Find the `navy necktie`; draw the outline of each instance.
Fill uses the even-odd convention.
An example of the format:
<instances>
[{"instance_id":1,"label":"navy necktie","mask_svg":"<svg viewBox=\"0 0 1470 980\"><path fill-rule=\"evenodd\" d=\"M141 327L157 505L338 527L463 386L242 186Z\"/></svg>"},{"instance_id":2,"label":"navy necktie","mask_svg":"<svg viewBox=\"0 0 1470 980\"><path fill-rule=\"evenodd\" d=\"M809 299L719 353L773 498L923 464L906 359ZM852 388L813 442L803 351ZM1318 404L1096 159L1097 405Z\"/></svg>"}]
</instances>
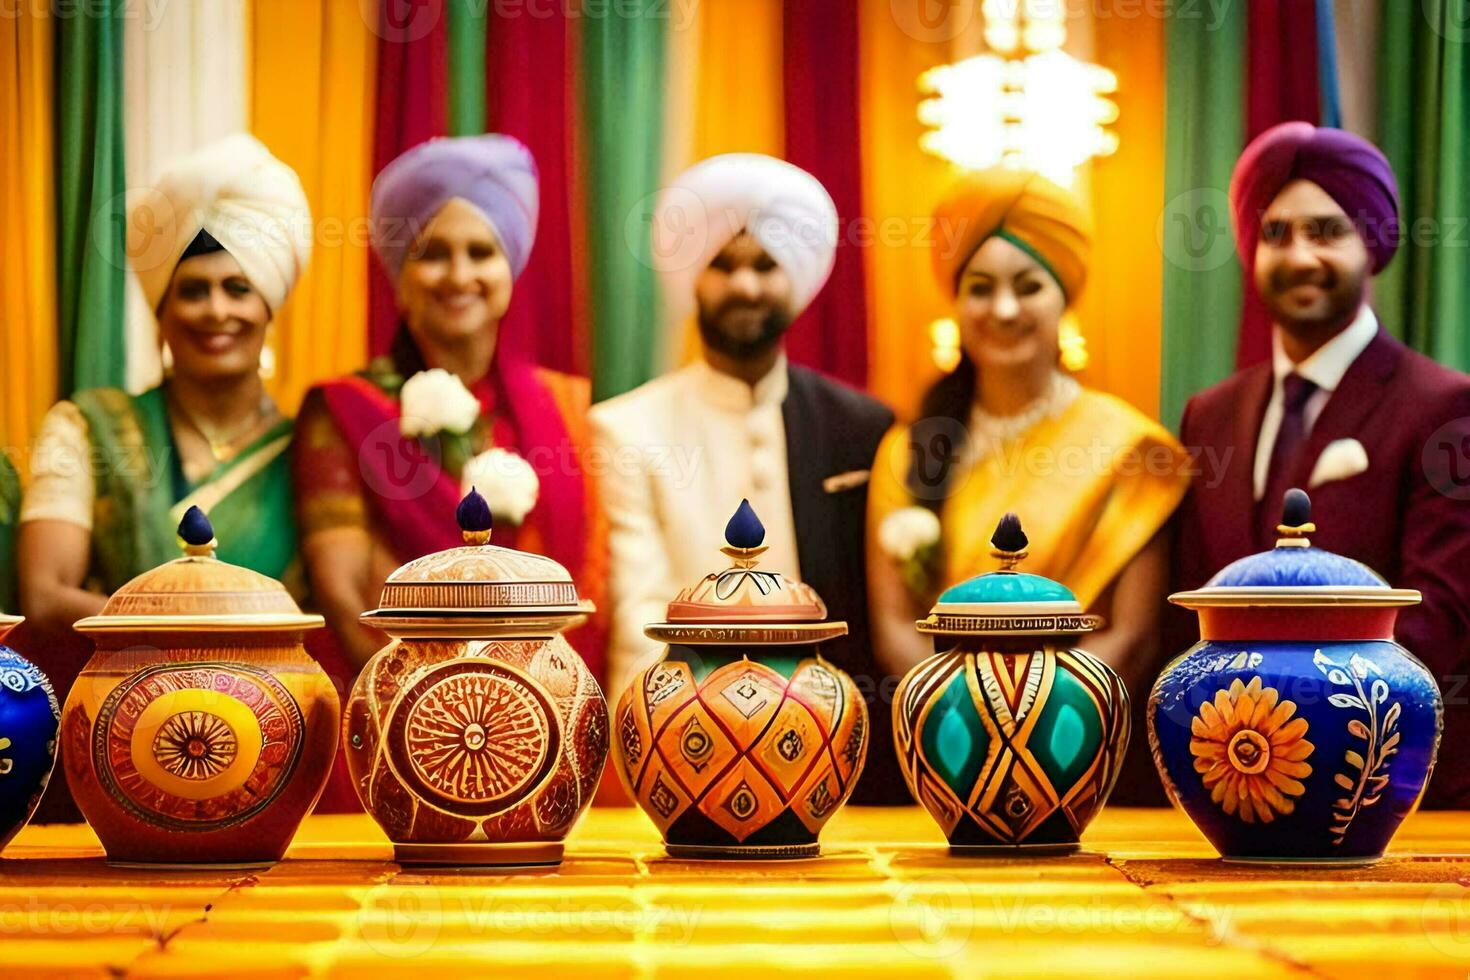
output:
<instances>
[{"instance_id":1,"label":"navy necktie","mask_svg":"<svg viewBox=\"0 0 1470 980\"><path fill-rule=\"evenodd\" d=\"M1318 388L1315 383L1295 373L1290 373L1283 378L1283 414L1272 450L1265 492L1261 505L1269 541L1275 539L1275 528L1279 522L1283 496L1291 488L1299 457L1307 432L1305 413L1307 403Z\"/></svg>"}]
</instances>

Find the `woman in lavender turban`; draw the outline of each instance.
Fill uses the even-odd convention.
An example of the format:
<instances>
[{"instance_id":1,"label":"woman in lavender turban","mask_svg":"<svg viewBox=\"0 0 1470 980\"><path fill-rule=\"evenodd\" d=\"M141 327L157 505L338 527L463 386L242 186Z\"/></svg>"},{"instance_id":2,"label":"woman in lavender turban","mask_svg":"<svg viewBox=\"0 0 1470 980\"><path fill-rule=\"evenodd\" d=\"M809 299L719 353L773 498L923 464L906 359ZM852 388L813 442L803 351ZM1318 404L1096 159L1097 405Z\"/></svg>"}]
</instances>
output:
<instances>
[{"instance_id":1,"label":"woman in lavender turban","mask_svg":"<svg viewBox=\"0 0 1470 980\"><path fill-rule=\"evenodd\" d=\"M531 365L498 342L502 320L533 249L539 212L538 173L530 151L512 136L488 134L428 141L395 158L377 177L371 193L372 243L396 290L400 322L390 351L359 374L323 384L309 393L299 415L296 460L298 516L310 579L346 661L343 670L353 674L384 640L358 625L358 615L375 603L386 575L402 562L461 543L454 517L457 502L472 485L488 500L494 517L494 543L546 554L568 567L585 596L600 601L606 538L592 484L581 470L591 389L587 381ZM600 617L569 636L600 677L603 653Z\"/></svg>"}]
</instances>

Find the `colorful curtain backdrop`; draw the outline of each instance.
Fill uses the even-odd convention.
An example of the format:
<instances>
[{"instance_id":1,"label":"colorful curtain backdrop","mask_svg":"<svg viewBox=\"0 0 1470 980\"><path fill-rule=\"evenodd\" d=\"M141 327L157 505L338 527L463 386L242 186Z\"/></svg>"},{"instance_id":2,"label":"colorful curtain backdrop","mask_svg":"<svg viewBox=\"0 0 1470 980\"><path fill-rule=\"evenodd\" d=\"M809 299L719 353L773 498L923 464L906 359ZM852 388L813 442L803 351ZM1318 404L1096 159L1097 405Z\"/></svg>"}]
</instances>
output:
<instances>
[{"instance_id":1,"label":"colorful curtain backdrop","mask_svg":"<svg viewBox=\"0 0 1470 980\"><path fill-rule=\"evenodd\" d=\"M245 0L216 0L207 4L165 4L154 17L125 16L123 23L123 108L126 182L129 189L148 185L177 158L219 138L248 128L246 64L248 30ZM126 343L127 356L126 387L136 393L156 385L163 376L157 322L131 269L126 273L127 309Z\"/></svg>"},{"instance_id":2,"label":"colorful curtain backdrop","mask_svg":"<svg viewBox=\"0 0 1470 980\"><path fill-rule=\"evenodd\" d=\"M1470 146L1470 12L1461 0L1426 0L1421 4L1384 4L1381 40L1381 143L1395 170L1401 194L1404 240L1395 258L1375 281L1376 306L1385 326L1431 357L1463 370L1470 369L1470 182L1465 150Z\"/></svg>"},{"instance_id":3,"label":"colorful curtain backdrop","mask_svg":"<svg viewBox=\"0 0 1470 980\"><path fill-rule=\"evenodd\" d=\"M443 0L380 0L374 32L378 39L372 161L373 176L402 152L428 139L447 134L447 19ZM397 325L395 287L374 257L370 265L369 349L372 354L386 353ZM360 0L359 9L370 10L370 0Z\"/></svg>"},{"instance_id":4,"label":"colorful curtain backdrop","mask_svg":"<svg viewBox=\"0 0 1470 980\"><path fill-rule=\"evenodd\" d=\"M673 50L692 59L692 64L678 69L691 82L694 93L688 158L683 166L720 153L753 152L782 157L785 151L782 38L784 9L781 0L704 0L698 3L693 36L697 44L677 44ZM680 352L678 360L686 363L699 354L698 336L692 318L668 325L679 337L667 342Z\"/></svg>"},{"instance_id":5,"label":"colorful curtain backdrop","mask_svg":"<svg viewBox=\"0 0 1470 980\"><path fill-rule=\"evenodd\" d=\"M659 18L645 14L635 17L607 17L586 21L581 27L581 117L585 122L583 168L589 286L589 320L593 336L591 361L594 399L601 399L631 389L659 372L663 366L659 295L652 264L650 232L652 205L662 178L662 155L649 150L663 143L667 24ZM629 132L644 134L645 140L628 140Z\"/></svg>"},{"instance_id":6,"label":"colorful curtain backdrop","mask_svg":"<svg viewBox=\"0 0 1470 980\"><path fill-rule=\"evenodd\" d=\"M455 136L484 133L486 120L486 34L488 5L482 0L448 0L448 133Z\"/></svg>"},{"instance_id":7,"label":"colorful curtain backdrop","mask_svg":"<svg viewBox=\"0 0 1470 980\"><path fill-rule=\"evenodd\" d=\"M313 218L313 252L308 266L283 308L275 312L269 336L276 367L267 384L284 411L293 413L306 389L320 379L359 369L366 359L367 341L370 254L366 221L373 157L374 83L378 38L353 2L303 4L296 0L250 0L250 129L283 161L297 171L307 194Z\"/></svg>"},{"instance_id":8,"label":"colorful curtain backdrop","mask_svg":"<svg viewBox=\"0 0 1470 980\"><path fill-rule=\"evenodd\" d=\"M832 276L809 308L794 322L786 345L792 360L818 369L860 388L867 384L868 348L863 238L866 234L863 208L859 115L859 26L846 0L806 0L785 5L783 48L786 158L814 175L832 195L839 217L838 244Z\"/></svg>"},{"instance_id":9,"label":"colorful curtain backdrop","mask_svg":"<svg viewBox=\"0 0 1470 980\"><path fill-rule=\"evenodd\" d=\"M952 307L932 277L930 250L935 230L930 225L930 214L954 174L946 162L920 149L919 140L924 130L917 117L917 79L923 71L952 60L952 43L963 20L952 6L949 15L959 19L926 20L925 0L893 3L883 0L866 0L859 6L861 139L864 213L874 222L875 234L868 250L867 307L870 323L868 388L907 418L917 409L920 392L937 377L928 327L934 320L952 315Z\"/></svg>"},{"instance_id":10,"label":"colorful curtain backdrop","mask_svg":"<svg viewBox=\"0 0 1470 980\"><path fill-rule=\"evenodd\" d=\"M102 0L90 5L85 16L56 17L56 73L57 281L59 387L61 396L89 387L123 385L126 380L125 300L125 181L122 106L123 0Z\"/></svg>"},{"instance_id":11,"label":"colorful curtain backdrop","mask_svg":"<svg viewBox=\"0 0 1470 980\"><path fill-rule=\"evenodd\" d=\"M1235 256L1228 195L1230 175L1244 141L1244 48L1247 14L1243 4L1212 8L1218 24L1202 16L1169 16L1166 26L1165 142L1164 206L1156 227L1164 251L1160 418L1167 425L1176 426L1185 402L1195 392L1226 377L1234 367L1241 308L1242 276Z\"/></svg>"},{"instance_id":12,"label":"colorful curtain backdrop","mask_svg":"<svg viewBox=\"0 0 1470 980\"><path fill-rule=\"evenodd\" d=\"M1118 395L1154 418L1159 412L1161 319L1164 262L1154 223L1165 203L1165 133L1159 121L1165 103L1166 21L1156 16L1101 16L1094 22L1094 43L1090 57L1116 73L1119 87L1114 97L1120 116L1110 128L1120 138L1117 153L1094 161L1091 167L1090 197L1098 238L1088 282L1076 312L1087 341L1088 365L1080 377L1083 382Z\"/></svg>"},{"instance_id":13,"label":"colorful curtain backdrop","mask_svg":"<svg viewBox=\"0 0 1470 980\"><path fill-rule=\"evenodd\" d=\"M504 9L492 5L486 31L485 71L487 130L517 136L534 155L540 178L540 212L536 240L527 268L517 282L498 342L544 366L571 373L588 374L590 338L584 315L584 261L580 239L581 222L574 229L572 216L582 214L577 173L578 140L576 108L580 87L576 30L584 18L567 18L561 5ZM629 142L646 146L644 134L627 131ZM603 19L620 19L611 9Z\"/></svg>"},{"instance_id":14,"label":"colorful curtain backdrop","mask_svg":"<svg viewBox=\"0 0 1470 980\"><path fill-rule=\"evenodd\" d=\"M1289 120L1302 120L1315 124L1329 124L1321 118L1323 77L1319 69L1318 42L1318 15L1322 11L1331 37L1331 8L1310 0L1254 0L1248 5L1246 67L1248 74L1245 143L1275 125ZM1253 269L1243 269L1243 311L1236 353L1237 366L1244 367L1269 358L1271 349L1271 325L1266 311L1253 285ZM1335 92L1330 97L1330 104L1337 105Z\"/></svg>"},{"instance_id":15,"label":"colorful curtain backdrop","mask_svg":"<svg viewBox=\"0 0 1470 980\"><path fill-rule=\"evenodd\" d=\"M0 362L6 366L0 396L0 448L20 469L29 466L28 442L56 394L57 357L55 200L52 79L54 68L53 20L44 6L22 5L15 16L0 17L0 161L0 212L5 215L0 230ZM0 563L9 564L9 554L0 553Z\"/></svg>"}]
</instances>

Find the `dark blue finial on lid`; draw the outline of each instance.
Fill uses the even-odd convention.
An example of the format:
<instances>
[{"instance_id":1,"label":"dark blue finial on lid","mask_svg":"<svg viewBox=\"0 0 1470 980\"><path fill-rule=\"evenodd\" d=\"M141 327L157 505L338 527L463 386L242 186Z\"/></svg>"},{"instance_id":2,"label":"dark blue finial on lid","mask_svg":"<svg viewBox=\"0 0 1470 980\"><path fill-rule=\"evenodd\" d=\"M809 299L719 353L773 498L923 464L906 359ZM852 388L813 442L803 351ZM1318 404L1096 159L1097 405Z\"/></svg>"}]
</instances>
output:
<instances>
[{"instance_id":1,"label":"dark blue finial on lid","mask_svg":"<svg viewBox=\"0 0 1470 980\"><path fill-rule=\"evenodd\" d=\"M1023 530L1021 522L1017 514L1013 512L1008 512L1001 518L991 539L991 544L998 550L1014 553L1023 551L1028 547L1029 541Z\"/></svg>"},{"instance_id":2,"label":"dark blue finial on lid","mask_svg":"<svg viewBox=\"0 0 1470 980\"><path fill-rule=\"evenodd\" d=\"M190 555L212 555L215 543L215 534L211 523L203 510L196 505L191 505L184 514L178 527L178 536L184 543L186 553Z\"/></svg>"},{"instance_id":3,"label":"dark blue finial on lid","mask_svg":"<svg viewBox=\"0 0 1470 980\"><path fill-rule=\"evenodd\" d=\"M1311 521L1311 502L1307 493L1299 488L1291 488L1285 494L1283 500L1282 524L1288 527L1301 527Z\"/></svg>"},{"instance_id":4,"label":"dark blue finial on lid","mask_svg":"<svg viewBox=\"0 0 1470 980\"><path fill-rule=\"evenodd\" d=\"M1292 488L1284 493L1281 522L1277 528L1279 536L1277 543L1277 547L1309 547L1307 535L1315 532L1316 528L1311 519L1311 502L1307 493L1299 488Z\"/></svg>"},{"instance_id":5,"label":"dark blue finial on lid","mask_svg":"<svg viewBox=\"0 0 1470 980\"><path fill-rule=\"evenodd\" d=\"M743 550L756 549L764 543L765 529L748 500L743 499L737 510L727 524L725 531L726 541L730 547Z\"/></svg>"},{"instance_id":6,"label":"dark blue finial on lid","mask_svg":"<svg viewBox=\"0 0 1470 980\"><path fill-rule=\"evenodd\" d=\"M456 511L456 519L462 531L465 542L469 544L484 544L489 541L493 527L493 518L487 502L473 486L470 491L460 502Z\"/></svg>"}]
</instances>

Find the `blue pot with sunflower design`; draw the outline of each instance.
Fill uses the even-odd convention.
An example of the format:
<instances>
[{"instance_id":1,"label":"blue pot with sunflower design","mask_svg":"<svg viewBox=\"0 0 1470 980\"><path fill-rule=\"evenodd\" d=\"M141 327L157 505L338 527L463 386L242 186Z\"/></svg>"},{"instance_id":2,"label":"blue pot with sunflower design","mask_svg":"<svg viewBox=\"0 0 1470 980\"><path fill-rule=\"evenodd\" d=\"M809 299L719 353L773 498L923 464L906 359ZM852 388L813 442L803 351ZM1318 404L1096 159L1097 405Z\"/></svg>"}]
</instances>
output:
<instances>
[{"instance_id":1,"label":"blue pot with sunflower design","mask_svg":"<svg viewBox=\"0 0 1470 980\"><path fill-rule=\"evenodd\" d=\"M1100 617L1085 614L1071 590L1051 579L1015 570L1026 555L1027 539L1015 514L1005 515L991 541L1002 570L971 578L945 591L917 630L935 638L936 655L918 664L904 677L893 700L893 720L899 763L912 794L937 821L956 854L1064 853L1077 849L1082 831L1102 808L1115 783L1129 736L1128 698L1122 681L1108 666L1079 647L1081 637L1101 625Z\"/></svg>"},{"instance_id":2,"label":"blue pot with sunflower design","mask_svg":"<svg viewBox=\"0 0 1470 980\"><path fill-rule=\"evenodd\" d=\"M26 825L37 806L53 771L56 755L60 708L49 680L35 666L8 647L0 643L0 851ZM23 620L19 617L0 615L0 640Z\"/></svg>"},{"instance_id":3,"label":"blue pot with sunflower design","mask_svg":"<svg viewBox=\"0 0 1470 980\"><path fill-rule=\"evenodd\" d=\"M1310 501L1303 491L1288 492L1276 548L1229 564L1201 589L1171 596L1171 601L1198 612L1202 640L1167 666L1152 689L1147 713L1151 750L1166 790L1227 861L1331 865L1365 864L1379 859L1402 821L1416 806L1432 771L1441 731L1441 699L1433 675L1392 637L1398 609L1421 600L1418 591L1393 588L1364 564L1311 546Z\"/></svg>"}]
</instances>

